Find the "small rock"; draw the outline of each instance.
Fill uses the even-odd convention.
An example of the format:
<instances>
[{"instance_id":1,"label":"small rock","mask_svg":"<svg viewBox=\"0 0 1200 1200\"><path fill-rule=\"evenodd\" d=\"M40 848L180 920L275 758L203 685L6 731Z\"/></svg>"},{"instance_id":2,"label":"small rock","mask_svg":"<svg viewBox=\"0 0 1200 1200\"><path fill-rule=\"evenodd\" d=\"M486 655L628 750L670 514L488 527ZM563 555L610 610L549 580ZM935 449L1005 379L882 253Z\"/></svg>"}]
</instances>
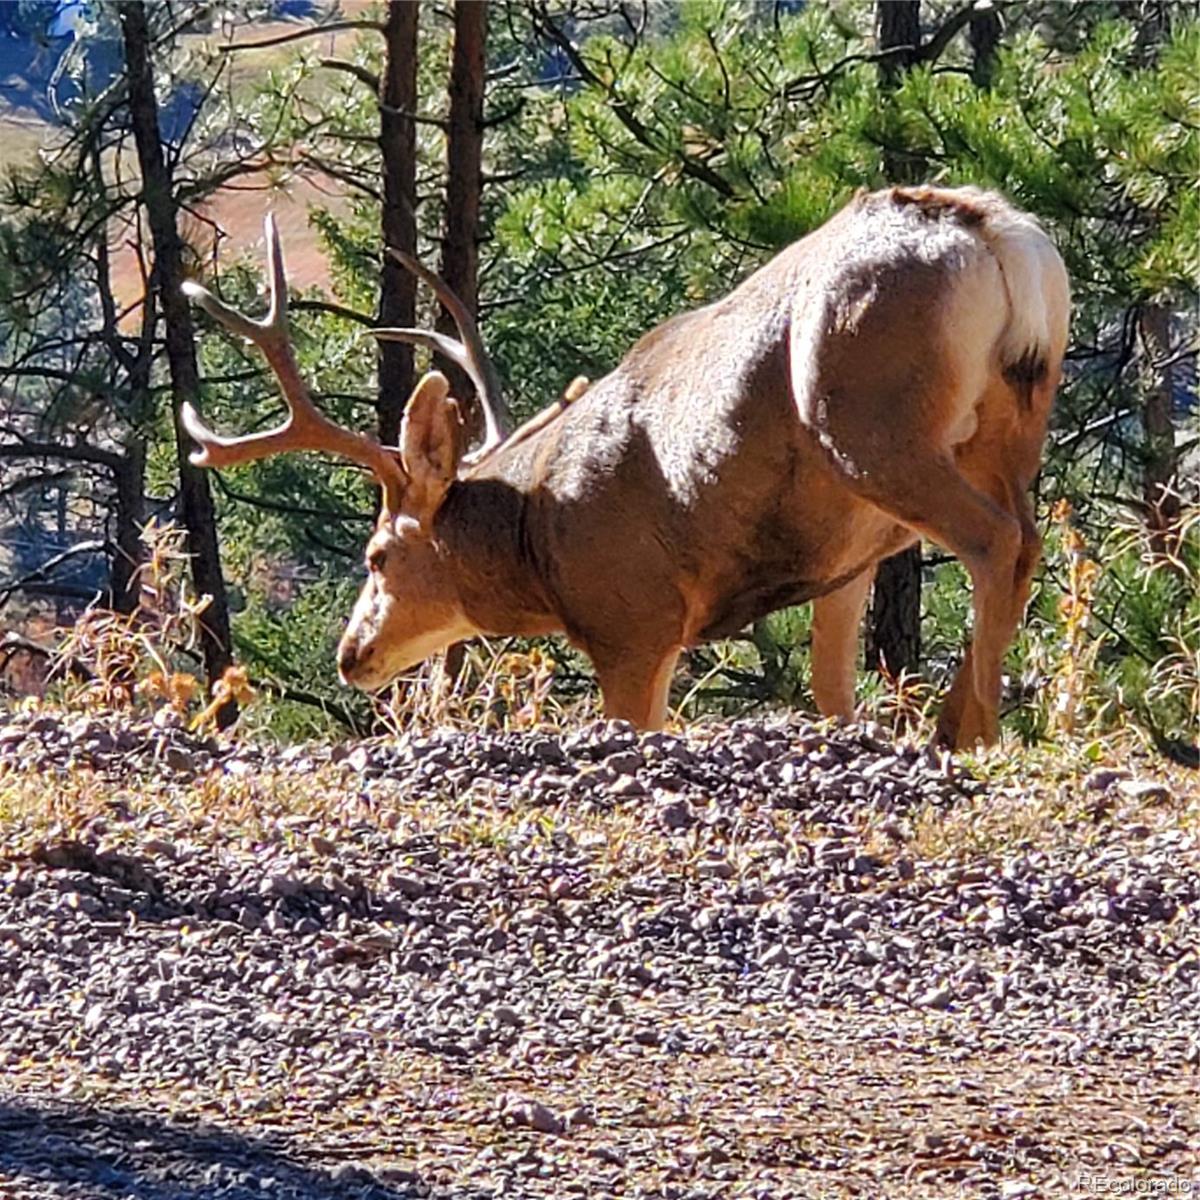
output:
<instances>
[{"instance_id":1,"label":"small rock","mask_svg":"<svg viewBox=\"0 0 1200 1200\"><path fill-rule=\"evenodd\" d=\"M1129 780L1130 772L1122 768L1100 767L1091 771L1084 781L1085 790L1091 792L1103 792L1122 780Z\"/></svg>"},{"instance_id":2,"label":"small rock","mask_svg":"<svg viewBox=\"0 0 1200 1200\"><path fill-rule=\"evenodd\" d=\"M633 775L623 775L612 784L610 790L612 794L620 798L634 798L647 795L647 790L644 784Z\"/></svg>"},{"instance_id":3,"label":"small rock","mask_svg":"<svg viewBox=\"0 0 1200 1200\"><path fill-rule=\"evenodd\" d=\"M616 774L621 775L632 775L644 766L644 759L640 752L632 749L611 754L603 759L603 765Z\"/></svg>"},{"instance_id":4,"label":"small rock","mask_svg":"<svg viewBox=\"0 0 1200 1200\"><path fill-rule=\"evenodd\" d=\"M162 761L170 769L178 773L194 773L196 766L195 756L175 745L167 744L162 751Z\"/></svg>"},{"instance_id":5,"label":"small rock","mask_svg":"<svg viewBox=\"0 0 1200 1200\"><path fill-rule=\"evenodd\" d=\"M834 838L821 838L814 845L814 853L816 861L823 866L832 866L841 864L851 861L855 856L854 848L840 839Z\"/></svg>"},{"instance_id":6,"label":"small rock","mask_svg":"<svg viewBox=\"0 0 1200 1200\"><path fill-rule=\"evenodd\" d=\"M566 1115L565 1122L568 1129L572 1130L585 1127L594 1127L596 1123L594 1115L588 1105L578 1105L570 1110Z\"/></svg>"},{"instance_id":7,"label":"small rock","mask_svg":"<svg viewBox=\"0 0 1200 1200\"><path fill-rule=\"evenodd\" d=\"M337 1184L358 1187L368 1186L375 1183L375 1176L365 1168L353 1163L341 1163L330 1172L330 1179Z\"/></svg>"},{"instance_id":8,"label":"small rock","mask_svg":"<svg viewBox=\"0 0 1200 1200\"><path fill-rule=\"evenodd\" d=\"M504 1100L501 1111L502 1118L506 1118L518 1126L532 1129L543 1134L559 1136L567 1130L565 1121L546 1106L537 1101L511 1096Z\"/></svg>"},{"instance_id":9,"label":"small rock","mask_svg":"<svg viewBox=\"0 0 1200 1200\"><path fill-rule=\"evenodd\" d=\"M689 802L684 799L675 799L660 806L657 811L657 819L663 827L671 831L678 831L687 829L695 824L695 815Z\"/></svg>"},{"instance_id":10,"label":"small rock","mask_svg":"<svg viewBox=\"0 0 1200 1200\"><path fill-rule=\"evenodd\" d=\"M1118 784L1118 790L1125 797L1136 802L1147 803L1157 803L1168 802L1173 798L1170 788L1160 782L1151 780L1126 780Z\"/></svg>"},{"instance_id":11,"label":"small rock","mask_svg":"<svg viewBox=\"0 0 1200 1200\"><path fill-rule=\"evenodd\" d=\"M426 895L429 889L425 881L416 875L400 872L390 872L384 875L384 882L392 889L408 899L418 899Z\"/></svg>"},{"instance_id":12,"label":"small rock","mask_svg":"<svg viewBox=\"0 0 1200 1200\"><path fill-rule=\"evenodd\" d=\"M927 991L918 998L916 1002L918 1006L943 1011L949 1008L953 1000L953 993L947 988L941 987Z\"/></svg>"},{"instance_id":13,"label":"small rock","mask_svg":"<svg viewBox=\"0 0 1200 1200\"><path fill-rule=\"evenodd\" d=\"M696 876L701 879L729 879L736 873L732 864L726 858L708 858L700 861L696 866Z\"/></svg>"},{"instance_id":14,"label":"small rock","mask_svg":"<svg viewBox=\"0 0 1200 1200\"><path fill-rule=\"evenodd\" d=\"M281 872L270 875L260 888L261 894L283 898L293 897L304 891L304 882L300 879Z\"/></svg>"},{"instance_id":15,"label":"small rock","mask_svg":"<svg viewBox=\"0 0 1200 1200\"><path fill-rule=\"evenodd\" d=\"M768 968L789 965L791 957L785 946L781 944L774 944L759 958L759 965L764 968Z\"/></svg>"}]
</instances>

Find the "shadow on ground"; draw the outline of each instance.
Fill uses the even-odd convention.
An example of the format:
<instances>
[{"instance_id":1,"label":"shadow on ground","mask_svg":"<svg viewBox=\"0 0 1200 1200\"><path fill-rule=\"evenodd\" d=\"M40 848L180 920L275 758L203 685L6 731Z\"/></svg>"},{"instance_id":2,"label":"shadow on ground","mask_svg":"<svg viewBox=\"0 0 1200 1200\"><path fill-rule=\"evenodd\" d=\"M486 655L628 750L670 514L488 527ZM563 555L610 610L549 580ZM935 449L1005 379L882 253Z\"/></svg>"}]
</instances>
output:
<instances>
[{"instance_id":1,"label":"shadow on ground","mask_svg":"<svg viewBox=\"0 0 1200 1200\"><path fill-rule=\"evenodd\" d=\"M125 921L131 912L142 922L175 920L184 917L200 922L216 919L232 920L247 909L260 921L266 918L268 908L281 914L289 927L306 918L322 930L333 924L342 913L386 919L403 917L407 909L384 901L378 893L360 884L349 890L334 890L313 873L288 881L286 893L265 896L259 880L253 889L233 887L219 872L198 886L197 895L173 895L166 879L146 858L110 851L99 852L92 846L79 840L63 839L37 845L29 855L29 860L48 871L60 873L56 883L60 890L83 893L90 897L88 911L94 921Z\"/></svg>"},{"instance_id":2,"label":"shadow on ground","mask_svg":"<svg viewBox=\"0 0 1200 1200\"><path fill-rule=\"evenodd\" d=\"M284 1137L252 1137L211 1126L130 1110L102 1110L89 1106L0 1095L0 1193L5 1182L19 1186L19 1195L87 1196L90 1200L214 1200L263 1200L411 1200L431 1194L414 1173L409 1180L397 1180L389 1171L386 1181L353 1164L352 1154L335 1167L310 1166L299 1160L300 1151Z\"/></svg>"}]
</instances>

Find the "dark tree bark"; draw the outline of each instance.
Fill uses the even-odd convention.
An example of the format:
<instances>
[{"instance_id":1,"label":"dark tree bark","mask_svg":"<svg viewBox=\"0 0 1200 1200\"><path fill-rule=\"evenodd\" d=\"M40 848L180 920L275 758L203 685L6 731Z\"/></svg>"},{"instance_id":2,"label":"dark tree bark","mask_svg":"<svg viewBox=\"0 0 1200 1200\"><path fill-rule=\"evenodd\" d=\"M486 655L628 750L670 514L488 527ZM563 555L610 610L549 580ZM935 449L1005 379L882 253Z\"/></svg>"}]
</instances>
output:
<instances>
[{"instance_id":1,"label":"dark tree bark","mask_svg":"<svg viewBox=\"0 0 1200 1200\"><path fill-rule=\"evenodd\" d=\"M994 73L996 54L999 45L1002 29L1000 15L995 9L986 9L972 14L968 29L968 35L972 50L971 78L979 88L990 88Z\"/></svg>"},{"instance_id":2,"label":"dark tree bark","mask_svg":"<svg viewBox=\"0 0 1200 1200\"><path fill-rule=\"evenodd\" d=\"M450 73L447 149L446 217L441 249L441 275L474 316L477 312L479 227L483 182L482 156L483 142L483 114L486 58L487 0L456 0L454 7L454 38ZM441 364L451 381L452 392L465 405L469 435L476 438L484 427L478 405L471 402L474 391L466 374L452 364ZM439 315L438 329L454 335L454 323L444 312Z\"/></svg>"},{"instance_id":3,"label":"dark tree bark","mask_svg":"<svg viewBox=\"0 0 1200 1200\"><path fill-rule=\"evenodd\" d=\"M383 174L382 243L415 256L417 252L416 199L416 124L413 118L417 103L417 40L419 5L411 0L389 0L385 23L385 59L380 98L381 105L380 144ZM389 445L397 444L403 411L414 382L413 347L404 343L379 342L378 396L378 430L381 441ZM379 316L381 325L412 326L416 323L416 279L385 253L382 264Z\"/></svg>"},{"instance_id":4,"label":"dark tree bark","mask_svg":"<svg viewBox=\"0 0 1200 1200\"><path fill-rule=\"evenodd\" d=\"M879 53L884 56L879 61L880 78L885 92L890 92L899 87L906 72L923 58L920 18L920 0L877 0L876 9ZM883 151L885 169L890 183L919 183L925 172L925 163L902 147L888 144Z\"/></svg>"},{"instance_id":5,"label":"dark tree bark","mask_svg":"<svg viewBox=\"0 0 1200 1200\"><path fill-rule=\"evenodd\" d=\"M454 7L454 37L451 62L447 140L446 217L442 242L440 274L473 315L477 315L479 227L483 184L483 116L486 62L487 0L456 0ZM463 404L469 438L475 440L484 430L483 413L474 397L474 388L465 372L452 363L438 363L450 380L452 392ZM461 642L447 649L446 672L455 680L461 674L465 660L465 645ZM444 311L439 314L437 328L454 336L454 322Z\"/></svg>"},{"instance_id":6,"label":"dark tree bark","mask_svg":"<svg viewBox=\"0 0 1200 1200\"><path fill-rule=\"evenodd\" d=\"M1174 374L1171 362L1170 310L1150 299L1143 304L1138 315L1141 355L1142 418L1143 422L1142 473L1143 517L1152 556L1169 565L1178 547L1174 533L1181 511L1180 497L1174 489L1177 482L1179 461L1172 407ZM1118 9L1137 29L1138 56L1144 68L1156 66L1162 46L1170 35L1173 22L1187 6L1167 5L1146 0L1124 0Z\"/></svg>"},{"instance_id":7,"label":"dark tree bark","mask_svg":"<svg viewBox=\"0 0 1200 1200\"><path fill-rule=\"evenodd\" d=\"M921 648L921 597L922 561L920 544L882 561L877 568L866 640L866 666L874 671L882 666L889 674L896 675L903 671L914 672L919 668ZM881 80L888 91L900 86L904 72L921 58L920 0L876 0L880 52L894 51L880 61ZM884 150L885 165L892 183L918 182L924 172L923 162L899 148L889 147Z\"/></svg>"},{"instance_id":8,"label":"dark tree bark","mask_svg":"<svg viewBox=\"0 0 1200 1200\"><path fill-rule=\"evenodd\" d=\"M64 479L59 481L55 490L55 513L56 533L59 545L65 545L68 533L68 505L69 481ZM69 607L64 598L60 597L55 600L55 625L62 626L69 618Z\"/></svg>"},{"instance_id":9,"label":"dark tree bark","mask_svg":"<svg viewBox=\"0 0 1200 1200\"><path fill-rule=\"evenodd\" d=\"M876 8L879 50L887 56L880 60L880 70L883 82L889 88L898 86L907 70L920 60L922 44L920 18L920 0L877 0Z\"/></svg>"},{"instance_id":10,"label":"dark tree bark","mask_svg":"<svg viewBox=\"0 0 1200 1200\"><path fill-rule=\"evenodd\" d=\"M921 546L917 544L880 562L874 584L866 643L866 665L873 670L885 669L890 676L898 676L903 670L911 673L919 670L921 651L921 606L922 560Z\"/></svg>"},{"instance_id":11,"label":"dark tree bark","mask_svg":"<svg viewBox=\"0 0 1200 1200\"><path fill-rule=\"evenodd\" d=\"M152 44L143 0L122 0L118 7L126 66L130 117L142 179L142 195L154 249L153 281L164 323L166 351L172 386L174 426L179 467L181 512L187 538L193 583L197 593L212 598L203 615L201 649L209 685L217 681L232 662L228 604L220 560L212 496L205 472L188 461L191 443L178 418L185 401L198 406L200 389L192 316L181 286L184 281L182 245L177 226L178 213L171 170L164 156L152 67ZM236 707L231 701L221 709L217 722L224 728L236 718Z\"/></svg>"}]
</instances>

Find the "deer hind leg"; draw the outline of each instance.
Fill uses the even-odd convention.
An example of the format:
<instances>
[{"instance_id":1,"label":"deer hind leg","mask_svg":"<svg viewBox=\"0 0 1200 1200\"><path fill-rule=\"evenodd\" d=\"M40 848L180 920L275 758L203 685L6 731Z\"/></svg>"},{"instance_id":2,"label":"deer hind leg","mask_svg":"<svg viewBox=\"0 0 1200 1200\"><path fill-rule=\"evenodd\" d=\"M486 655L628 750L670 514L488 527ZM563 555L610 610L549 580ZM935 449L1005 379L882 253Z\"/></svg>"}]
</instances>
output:
<instances>
[{"instance_id":1,"label":"deer hind leg","mask_svg":"<svg viewBox=\"0 0 1200 1200\"><path fill-rule=\"evenodd\" d=\"M642 731L662 729L666 719L671 681L680 652L680 647L673 647L668 652L643 655L592 656L603 695L605 715L611 719L626 720Z\"/></svg>"},{"instance_id":2,"label":"deer hind leg","mask_svg":"<svg viewBox=\"0 0 1200 1200\"><path fill-rule=\"evenodd\" d=\"M989 714L977 700L974 690L974 674L972 645L968 643L966 651L941 708L933 740L935 745L953 748L967 748L979 741L988 746L998 738L998 713L989 722Z\"/></svg>"},{"instance_id":3,"label":"deer hind leg","mask_svg":"<svg viewBox=\"0 0 1200 1200\"><path fill-rule=\"evenodd\" d=\"M981 741L986 747L998 739L998 712L990 712L981 705L974 691L973 643L968 648L942 708L935 735L935 743L963 749ZM1012 581L1013 601L1016 610L1014 633L1027 605L1033 575L1041 556L1041 539L1037 530L1033 505L1026 491L1018 486L1016 491L997 478L987 490L1014 515L1020 526L1021 539Z\"/></svg>"},{"instance_id":4,"label":"deer hind leg","mask_svg":"<svg viewBox=\"0 0 1200 1200\"><path fill-rule=\"evenodd\" d=\"M871 567L849 582L812 602L811 659L812 690L818 709L823 716L852 718L855 710L855 686L859 630L875 570Z\"/></svg>"},{"instance_id":5,"label":"deer hind leg","mask_svg":"<svg viewBox=\"0 0 1200 1200\"><path fill-rule=\"evenodd\" d=\"M855 488L893 518L946 548L963 562L972 579L974 623L970 669L971 692L962 683L962 706L970 694L979 711L971 718L978 721L984 737L994 740L1001 687L1001 663L1022 612L1016 589L1023 540L1021 520L966 479L948 454L909 443L889 456L860 455L856 460L863 469Z\"/></svg>"}]
</instances>

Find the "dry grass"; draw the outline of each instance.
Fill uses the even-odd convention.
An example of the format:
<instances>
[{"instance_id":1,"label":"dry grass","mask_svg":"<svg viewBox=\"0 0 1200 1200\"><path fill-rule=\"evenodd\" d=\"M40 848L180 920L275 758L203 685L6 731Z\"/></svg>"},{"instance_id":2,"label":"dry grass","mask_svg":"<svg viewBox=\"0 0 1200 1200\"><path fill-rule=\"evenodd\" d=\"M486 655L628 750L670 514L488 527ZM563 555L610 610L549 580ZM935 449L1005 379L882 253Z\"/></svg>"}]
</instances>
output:
<instances>
[{"instance_id":1,"label":"dry grass","mask_svg":"<svg viewBox=\"0 0 1200 1200\"><path fill-rule=\"evenodd\" d=\"M947 769L968 773L988 785L977 795L963 797L951 808L929 806L911 813L906 820L908 838L901 847L873 821L862 832L874 852L890 862L900 854L932 863L964 862L981 859L999 860L1015 852L1087 847L1113 825L1145 834L1177 829L1200 836L1200 778L1195 771L1173 764L1147 751L1140 737L1128 732L1104 740L1062 739L1050 746L1026 747L1010 736L989 752L947 759ZM1087 781L1112 770L1119 776L1116 787L1090 789ZM1167 792L1122 790L1120 784L1160 782Z\"/></svg>"},{"instance_id":2,"label":"dry grass","mask_svg":"<svg viewBox=\"0 0 1200 1200\"><path fill-rule=\"evenodd\" d=\"M460 669L453 674L443 656L437 656L406 675L379 700L379 712L386 726L395 734L411 729L451 728L462 730L514 731L540 728L559 730L601 717L599 699L591 694L570 700L554 690L555 664L548 654L538 648L514 651L482 639L465 647Z\"/></svg>"}]
</instances>

